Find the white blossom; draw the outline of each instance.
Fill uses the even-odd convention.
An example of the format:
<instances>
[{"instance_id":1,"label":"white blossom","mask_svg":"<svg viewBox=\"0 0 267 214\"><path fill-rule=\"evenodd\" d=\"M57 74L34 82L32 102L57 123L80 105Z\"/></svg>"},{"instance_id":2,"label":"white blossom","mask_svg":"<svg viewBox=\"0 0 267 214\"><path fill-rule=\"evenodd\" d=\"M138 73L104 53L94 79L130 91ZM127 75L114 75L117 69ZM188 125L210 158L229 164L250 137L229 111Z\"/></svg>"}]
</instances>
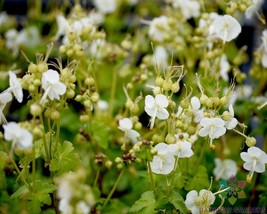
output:
<instances>
[{"instance_id":1,"label":"white blossom","mask_svg":"<svg viewBox=\"0 0 267 214\"><path fill-rule=\"evenodd\" d=\"M267 162L267 157L266 153L259 148L254 146L249 148L248 148L247 152L241 152L241 154L240 155L242 160L246 162L243 164L243 168L249 171L249 175L247 176L247 180L250 184L254 172L261 173L265 172L265 165Z\"/></svg>"},{"instance_id":2,"label":"white blossom","mask_svg":"<svg viewBox=\"0 0 267 214\"><path fill-rule=\"evenodd\" d=\"M106 40L102 39L95 39L97 40L93 40L90 46L90 54L97 59L101 59L104 51L105 51Z\"/></svg>"},{"instance_id":3,"label":"white blossom","mask_svg":"<svg viewBox=\"0 0 267 214\"><path fill-rule=\"evenodd\" d=\"M150 38L156 41L161 42L164 40L165 36L168 32L170 29L169 25L168 24L168 17L164 16L159 16L161 17L157 17L152 20L149 27L149 34Z\"/></svg>"},{"instance_id":4,"label":"white blossom","mask_svg":"<svg viewBox=\"0 0 267 214\"><path fill-rule=\"evenodd\" d=\"M222 160L219 158L215 158L215 167L213 171L213 173L216 178L216 180L220 179L224 179L226 180L233 176L235 176L237 173L237 166L236 162L230 159L226 159Z\"/></svg>"},{"instance_id":5,"label":"white blossom","mask_svg":"<svg viewBox=\"0 0 267 214\"><path fill-rule=\"evenodd\" d=\"M229 108L229 112L231 116L232 117L228 120L224 120L225 122L225 127L229 130L233 129L237 126L238 122L236 118L234 116L234 110L232 104L230 104Z\"/></svg>"},{"instance_id":6,"label":"white blossom","mask_svg":"<svg viewBox=\"0 0 267 214\"><path fill-rule=\"evenodd\" d=\"M168 53L165 47L161 46L157 46L155 49L155 51L153 55L154 60L154 64L159 68L162 69L160 68L166 69L168 66Z\"/></svg>"},{"instance_id":7,"label":"white blossom","mask_svg":"<svg viewBox=\"0 0 267 214\"><path fill-rule=\"evenodd\" d=\"M57 71L50 69L42 74L42 87L45 91L45 92L40 102L42 104L44 104L46 102L47 96L52 100L56 99L59 100L61 95L65 94L66 90L66 85L59 81L59 75Z\"/></svg>"},{"instance_id":8,"label":"white blossom","mask_svg":"<svg viewBox=\"0 0 267 214\"><path fill-rule=\"evenodd\" d=\"M112 13L116 10L118 2L116 1L118 0L94 0L93 2L97 9L98 10L103 13L106 14Z\"/></svg>"},{"instance_id":9,"label":"white blossom","mask_svg":"<svg viewBox=\"0 0 267 214\"><path fill-rule=\"evenodd\" d=\"M246 9L245 14L245 15L247 19L251 19L254 15L258 15L259 17L259 12L258 12L260 8L264 1L265 0L252 0L252 4Z\"/></svg>"},{"instance_id":10,"label":"white blossom","mask_svg":"<svg viewBox=\"0 0 267 214\"><path fill-rule=\"evenodd\" d=\"M240 24L236 19L229 15L223 15L225 16L221 16L217 17L214 23L214 29L217 36L225 42L229 42L237 37L241 32L241 26Z\"/></svg>"},{"instance_id":11,"label":"white blossom","mask_svg":"<svg viewBox=\"0 0 267 214\"><path fill-rule=\"evenodd\" d=\"M174 168L175 164L175 161L173 147L165 143L159 143L155 146L155 150L156 148L158 152L157 155L154 155L153 158L152 162L150 162L152 172L156 173L157 174L162 174L166 175L172 172Z\"/></svg>"},{"instance_id":12,"label":"white blossom","mask_svg":"<svg viewBox=\"0 0 267 214\"><path fill-rule=\"evenodd\" d=\"M210 145L212 148L212 140L215 139L216 139L225 134L226 130L225 126L225 122L220 118L203 118L202 120L201 118L200 124L203 128L200 130L199 130L198 134L202 137L209 136L210 140Z\"/></svg>"},{"instance_id":13,"label":"white blossom","mask_svg":"<svg viewBox=\"0 0 267 214\"><path fill-rule=\"evenodd\" d=\"M17 100L17 101L21 103L23 99L23 96L22 87L20 83L20 82L13 71L9 71L9 85L10 85L9 89L7 89L8 92L12 92L13 94Z\"/></svg>"},{"instance_id":14,"label":"white blossom","mask_svg":"<svg viewBox=\"0 0 267 214\"><path fill-rule=\"evenodd\" d=\"M204 119L204 110L199 108L201 107L201 106L199 98L198 98L195 96L191 98L190 103L193 110L194 116L194 122L198 123L200 122L203 117Z\"/></svg>"},{"instance_id":15,"label":"white blossom","mask_svg":"<svg viewBox=\"0 0 267 214\"><path fill-rule=\"evenodd\" d=\"M167 110L166 109L169 103L167 98L165 95L161 94L157 94L154 99L151 95L147 95L145 98L145 110L148 115L151 116L151 122L150 129L152 129L154 125L155 119L156 117L161 120L164 120L168 118L169 116L169 114Z\"/></svg>"},{"instance_id":16,"label":"white blossom","mask_svg":"<svg viewBox=\"0 0 267 214\"><path fill-rule=\"evenodd\" d=\"M207 210L213 204L215 200L215 196L214 195L211 191L203 189L198 194L196 190L193 190L187 193L185 203L186 207L190 210L192 214L197 214L201 213L199 209L203 209Z\"/></svg>"},{"instance_id":17,"label":"white blossom","mask_svg":"<svg viewBox=\"0 0 267 214\"><path fill-rule=\"evenodd\" d=\"M175 135L176 139L176 143L171 145L170 145L173 150L172 149L173 154L180 158L188 158L192 156L193 154L193 152L191 148L193 144L188 141L184 139L179 139L179 136L177 135Z\"/></svg>"},{"instance_id":18,"label":"white blossom","mask_svg":"<svg viewBox=\"0 0 267 214\"><path fill-rule=\"evenodd\" d=\"M228 72L230 69L230 65L225 54L223 54L220 59L220 72L219 70L220 75L224 81L228 81L229 77L228 76Z\"/></svg>"},{"instance_id":19,"label":"white blossom","mask_svg":"<svg viewBox=\"0 0 267 214\"><path fill-rule=\"evenodd\" d=\"M58 28L57 32L54 38L56 40L61 36L65 36L67 33L69 29L69 27L70 27L68 22L66 18L61 14L57 16L56 19L57 24Z\"/></svg>"},{"instance_id":20,"label":"white blossom","mask_svg":"<svg viewBox=\"0 0 267 214\"><path fill-rule=\"evenodd\" d=\"M8 92L4 92L0 94L0 124L2 124L2 122L5 123L7 123L7 121L3 113L4 107L5 109L6 104L12 100L12 95Z\"/></svg>"},{"instance_id":21,"label":"white blossom","mask_svg":"<svg viewBox=\"0 0 267 214\"><path fill-rule=\"evenodd\" d=\"M17 123L13 122L9 122L9 123L3 125L4 131L4 136L5 140L10 141L12 141L12 149L16 146L21 149L25 149L29 148L33 146L33 137L31 133L27 130L23 128L20 127Z\"/></svg>"},{"instance_id":22,"label":"white blossom","mask_svg":"<svg viewBox=\"0 0 267 214\"><path fill-rule=\"evenodd\" d=\"M135 143L137 142L137 138L141 135L138 132L132 129L133 127L132 121L128 118L124 118L120 120L119 121L119 127L117 127L125 133L125 137L129 138L134 143Z\"/></svg>"},{"instance_id":23,"label":"white blossom","mask_svg":"<svg viewBox=\"0 0 267 214\"><path fill-rule=\"evenodd\" d=\"M180 8L181 12L186 20L187 20L194 17L199 17L200 13L200 3L198 1L192 0L185 0L187 1L181 0L173 0L172 2L172 6L175 8Z\"/></svg>"}]
</instances>

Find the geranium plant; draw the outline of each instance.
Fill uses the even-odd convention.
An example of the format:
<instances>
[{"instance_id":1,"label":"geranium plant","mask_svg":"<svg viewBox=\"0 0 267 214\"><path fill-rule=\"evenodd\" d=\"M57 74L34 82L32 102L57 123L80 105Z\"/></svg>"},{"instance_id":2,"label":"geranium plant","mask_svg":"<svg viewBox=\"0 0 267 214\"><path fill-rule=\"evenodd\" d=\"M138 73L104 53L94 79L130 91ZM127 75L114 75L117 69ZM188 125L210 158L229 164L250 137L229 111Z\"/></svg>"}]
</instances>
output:
<instances>
[{"instance_id":1,"label":"geranium plant","mask_svg":"<svg viewBox=\"0 0 267 214\"><path fill-rule=\"evenodd\" d=\"M0 68L0 207L1 213L141 213L226 213L265 212L267 202L266 145L267 133L266 118L267 112L266 29L257 36L259 44L242 44L244 22L252 18L262 29L265 24L265 18L261 10L262 1L240 0L227 1L179 0L152 1L126 0L94 0L90 6L78 1L74 3L66 1L60 5L52 1L43 6L40 0L28 5L27 13L22 22L4 11L0 13ZM242 184L242 195L232 181ZM249 55L248 46L252 46L254 55Z\"/></svg>"}]
</instances>

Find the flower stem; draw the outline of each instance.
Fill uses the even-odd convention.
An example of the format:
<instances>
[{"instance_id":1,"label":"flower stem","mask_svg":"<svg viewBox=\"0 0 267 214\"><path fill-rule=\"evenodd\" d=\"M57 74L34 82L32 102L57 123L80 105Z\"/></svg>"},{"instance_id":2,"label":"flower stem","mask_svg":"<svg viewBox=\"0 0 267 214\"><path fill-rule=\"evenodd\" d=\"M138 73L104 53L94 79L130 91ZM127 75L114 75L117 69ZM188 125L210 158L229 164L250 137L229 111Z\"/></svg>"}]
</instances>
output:
<instances>
[{"instance_id":1,"label":"flower stem","mask_svg":"<svg viewBox=\"0 0 267 214\"><path fill-rule=\"evenodd\" d=\"M112 82L111 91L111 95L109 103L109 116L112 117L114 107L115 95L117 83L117 74L115 70L113 70Z\"/></svg>"},{"instance_id":2,"label":"flower stem","mask_svg":"<svg viewBox=\"0 0 267 214\"><path fill-rule=\"evenodd\" d=\"M43 117L41 113L40 115L40 120L43 125L43 130L44 134L43 132L43 138L45 150L46 155L49 160L49 153L46 140L45 127Z\"/></svg>"},{"instance_id":3,"label":"flower stem","mask_svg":"<svg viewBox=\"0 0 267 214\"><path fill-rule=\"evenodd\" d=\"M176 172L175 174L177 168L179 157L177 157L175 163L174 169L172 173L172 176L170 184L168 188L167 197L169 197L169 195L173 186L175 176Z\"/></svg>"},{"instance_id":4,"label":"flower stem","mask_svg":"<svg viewBox=\"0 0 267 214\"><path fill-rule=\"evenodd\" d=\"M118 177L111 190L103 205L102 209L104 209L107 204L111 198L116 189L123 174L125 170L126 169L122 169Z\"/></svg>"},{"instance_id":5,"label":"flower stem","mask_svg":"<svg viewBox=\"0 0 267 214\"><path fill-rule=\"evenodd\" d=\"M56 133L56 140L55 149L55 153L57 151L57 147L59 142L60 130L60 118L57 120L56 127L57 125L56 130L57 130Z\"/></svg>"},{"instance_id":6,"label":"flower stem","mask_svg":"<svg viewBox=\"0 0 267 214\"><path fill-rule=\"evenodd\" d=\"M19 177L20 177L22 181L25 185L29 191L32 191L32 187L30 185L26 180L21 173L21 172L18 167L16 163L13 159L14 158L11 158L11 162L12 162L16 170L19 175Z\"/></svg>"},{"instance_id":7,"label":"flower stem","mask_svg":"<svg viewBox=\"0 0 267 214\"><path fill-rule=\"evenodd\" d=\"M96 187L98 179L99 179L100 171L100 170L98 167L95 178L93 185L93 187Z\"/></svg>"},{"instance_id":8,"label":"flower stem","mask_svg":"<svg viewBox=\"0 0 267 214\"><path fill-rule=\"evenodd\" d=\"M155 195L156 193L155 183L154 183L152 171L150 163L147 161L147 164L150 177L152 188Z\"/></svg>"}]
</instances>

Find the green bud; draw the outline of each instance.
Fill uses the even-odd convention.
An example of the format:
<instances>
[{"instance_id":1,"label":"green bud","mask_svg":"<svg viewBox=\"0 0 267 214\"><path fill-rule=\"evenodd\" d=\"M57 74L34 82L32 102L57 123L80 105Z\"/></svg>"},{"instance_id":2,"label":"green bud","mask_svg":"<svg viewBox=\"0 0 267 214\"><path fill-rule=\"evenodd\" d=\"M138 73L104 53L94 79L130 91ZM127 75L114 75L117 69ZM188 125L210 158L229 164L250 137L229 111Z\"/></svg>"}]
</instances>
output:
<instances>
[{"instance_id":1,"label":"green bud","mask_svg":"<svg viewBox=\"0 0 267 214\"><path fill-rule=\"evenodd\" d=\"M256 139L253 137L247 137L245 142L248 147L251 147L256 145Z\"/></svg>"},{"instance_id":2,"label":"green bud","mask_svg":"<svg viewBox=\"0 0 267 214\"><path fill-rule=\"evenodd\" d=\"M167 144L171 144L175 143L176 139L172 134L167 134L166 138L165 136L165 141Z\"/></svg>"},{"instance_id":3,"label":"green bud","mask_svg":"<svg viewBox=\"0 0 267 214\"><path fill-rule=\"evenodd\" d=\"M60 114L59 111L55 110L53 111L52 111L51 115L51 119L54 120L58 120L60 118Z\"/></svg>"},{"instance_id":4,"label":"green bud","mask_svg":"<svg viewBox=\"0 0 267 214\"><path fill-rule=\"evenodd\" d=\"M30 107L30 113L34 116L36 117L37 116L41 115L42 111L42 109L40 105L36 104L32 104Z\"/></svg>"},{"instance_id":5,"label":"green bud","mask_svg":"<svg viewBox=\"0 0 267 214\"><path fill-rule=\"evenodd\" d=\"M87 115L80 115L80 118L79 118L81 122L85 123L89 121L90 119L91 118Z\"/></svg>"},{"instance_id":6,"label":"green bud","mask_svg":"<svg viewBox=\"0 0 267 214\"><path fill-rule=\"evenodd\" d=\"M38 71L38 66L36 64L32 63L30 63L28 67L28 71L31 73L37 73Z\"/></svg>"},{"instance_id":7,"label":"green bud","mask_svg":"<svg viewBox=\"0 0 267 214\"><path fill-rule=\"evenodd\" d=\"M158 76L157 75L155 82L157 86L162 87L163 83L164 83L164 79L162 77Z\"/></svg>"}]
</instances>

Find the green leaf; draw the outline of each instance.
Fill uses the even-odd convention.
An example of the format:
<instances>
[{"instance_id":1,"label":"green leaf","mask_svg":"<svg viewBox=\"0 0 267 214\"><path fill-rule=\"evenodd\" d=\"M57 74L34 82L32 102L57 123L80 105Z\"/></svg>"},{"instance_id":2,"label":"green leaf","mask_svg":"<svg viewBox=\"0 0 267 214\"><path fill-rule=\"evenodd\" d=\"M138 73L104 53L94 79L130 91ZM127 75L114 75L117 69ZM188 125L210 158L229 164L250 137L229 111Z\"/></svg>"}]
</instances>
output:
<instances>
[{"instance_id":1,"label":"green leaf","mask_svg":"<svg viewBox=\"0 0 267 214\"><path fill-rule=\"evenodd\" d=\"M71 142L67 141L66 141L62 144L64 145L59 144L56 152L55 153L54 158L52 159L50 164L49 167L51 171L56 172L56 170L58 174L62 174L62 173L75 170L80 166L81 162L78 154L73 151L75 149L74 148Z\"/></svg>"},{"instance_id":2,"label":"green leaf","mask_svg":"<svg viewBox=\"0 0 267 214\"><path fill-rule=\"evenodd\" d=\"M93 138L99 146L103 148L103 149L107 149L108 147L108 140L110 132L109 126L108 128L105 124L104 124L100 122L96 121L92 121L91 126L91 130L93 133Z\"/></svg>"},{"instance_id":3,"label":"green leaf","mask_svg":"<svg viewBox=\"0 0 267 214\"><path fill-rule=\"evenodd\" d=\"M29 194L29 192L28 188L24 185L20 187L16 192L11 195L11 199L21 198L24 197L28 192Z\"/></svg>"},{"instance_id":4,"label":"green leaf","mask_svg":"<svg viewBox=\"0 0 267 214\"><path fill-rule=\"evenodd\" d=\"M192 176L194 177L188 177L188 180L185 185L185 190L190 191L188 190L193 190L200 191L201 189L205 189L209 187L209 179L206 168L203 166L199 166Z\"/></svg>"},{"instance_id":5,"label":"green leaf","mask_svg":"<svg viewBox=\"0 0 267 214\"><path fill-rule=\"evenodd\" d=\"M39 199L34 199L29 202L29 207L30 213L34 214L38 214L41 213L41 208L42 204L37 200Z\"/></svg>"},{"instance_id":6,"label":"green leaf","mask_svg":"<svg viewBox=\"0 0 267 214\"><path fill-rule=\"evenodd\" d=\"M170 203L172 203L176 209L180 211L179 213L187 213L187 209L185 205L183 197L179 193L177 188L173 188L170 193L170 195L169 199Z\"/></svg>"},{"instance_id":7,"label":"green leaf","mask_svg":"<svg viewBox=\"0 0 267 214\"><path fill-rule=\"evenodd\" d=\"M3 169L5 166L8 155L6 153L2 151L0 151L0 169Z\"/></svg>"},{"instance_id":8,"label":"green leaf","mask_svg":"<svg viewBox=\"0 0 267 214\"><path fill-rule=\"evenodd\" d=\"M156 204L155 196L153 192L154 191L148 191L144 193L143 193L140 199L134 203L132 207L131 207L129 211L133 213L148 214L154 213L155 204Z\"/></svg>"}]
</instances>

